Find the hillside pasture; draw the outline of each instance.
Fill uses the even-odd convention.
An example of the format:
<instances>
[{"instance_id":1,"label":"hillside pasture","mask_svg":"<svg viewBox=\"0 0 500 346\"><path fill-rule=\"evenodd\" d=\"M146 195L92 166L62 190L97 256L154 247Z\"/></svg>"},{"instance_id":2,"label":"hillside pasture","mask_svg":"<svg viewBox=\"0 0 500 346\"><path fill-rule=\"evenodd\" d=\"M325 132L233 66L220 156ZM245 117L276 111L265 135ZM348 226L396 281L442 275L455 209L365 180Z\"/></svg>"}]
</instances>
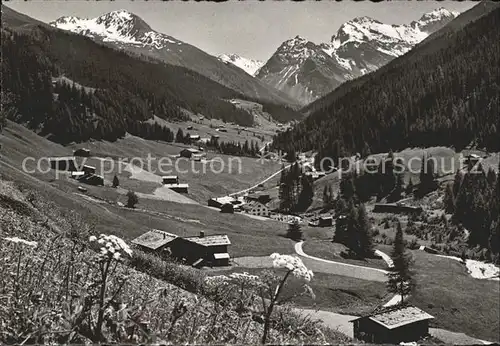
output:
<instances>
[{"instance_id":1,"label":"hillside pasture","mask_svg":"<svg viewBox=\"0 0 500 346\"><path fill-rule=\"evenodd\" d=\"M149 170L153 175L146 173L135 176L131 175L131 165L114 163L115 169L104 178L111 180L116 173L123 188L137 188L138 192L152 194L156 188L161 187L161 175L178 175L180 183L185 183L189 184L188 196L200 203L206 203L209 198L222 196L254 186L272 174L280 170L281 166L278 162L269 160L261 161L256 158L244 157L237 157L209 152L205 161L197 161L182 159L175 157L187 146L169 143L144 140L134 136L128 136L115 142L88 142L74 147L85 147L91 150L92 154L105 158L111 158L115 160L119 158L127 158L139 168L138 164L143 164L142 170ZM96 164L109 172L110 161L102 164L92 159L86 160L91 164ZM146 181L146 183L133 183L132 180ZM151 158L148 162L148 153ZM139 170L134 167L134 172Z\"/></svg>"},{"instance_id":2,"label":"hillside pasture","mask_svg":"<svg viewBox=\"0 0 500 346\"><path fill-rule=\"evenodd\" d=\"M455 332L461 332L474 337L494 342L500 342L500 327L498 323L500 319L500 286L499 281L482 280L471 277L468 273L465 265L455 260L434 255L418 250L410 251L414 260L413 268L417 285L415 293L410 297L410 302L434 316L435 318L431 323L431 327L443 328ZM387 253L391 251L391 246L378 245L377 248Z\"/></svg>"}]
</instances>

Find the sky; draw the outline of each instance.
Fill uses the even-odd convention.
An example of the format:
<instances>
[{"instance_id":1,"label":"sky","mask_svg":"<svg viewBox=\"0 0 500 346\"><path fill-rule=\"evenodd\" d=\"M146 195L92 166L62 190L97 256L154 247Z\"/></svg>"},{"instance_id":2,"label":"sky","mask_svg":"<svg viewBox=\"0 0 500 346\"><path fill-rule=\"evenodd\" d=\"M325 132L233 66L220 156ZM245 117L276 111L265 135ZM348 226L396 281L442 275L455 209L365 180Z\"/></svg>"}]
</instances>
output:
<instances>
[{"instance_id":1,"label":"sky","mask_svg":"<svg viewBox=\"0 0 500 346\"><path fill-rule=\"evenodd\" d=\"M161 32L193 45L213 55L234 53L250 59L267 60L283 42L298 35L316 43L328 42L343 23L356 17L367 16L389 24L405 24L418 19L425 13L440 7L450 10L462 12L474 6L476 2L466 1L391 1L375 3L370 1L355 2L351 1L338 2L329 0L296 2L286 1L262 1L250 0L242 1L232 0L223 3L203 2L123 0L107 1L80 1L43 0L25 1L16 0L4 3L11 8L45 22L49 22L63 16L75 16L85 18L93 18L114 10L125 9L137 15L147 22L154 30Z\"/></svg>"}]
</instances>

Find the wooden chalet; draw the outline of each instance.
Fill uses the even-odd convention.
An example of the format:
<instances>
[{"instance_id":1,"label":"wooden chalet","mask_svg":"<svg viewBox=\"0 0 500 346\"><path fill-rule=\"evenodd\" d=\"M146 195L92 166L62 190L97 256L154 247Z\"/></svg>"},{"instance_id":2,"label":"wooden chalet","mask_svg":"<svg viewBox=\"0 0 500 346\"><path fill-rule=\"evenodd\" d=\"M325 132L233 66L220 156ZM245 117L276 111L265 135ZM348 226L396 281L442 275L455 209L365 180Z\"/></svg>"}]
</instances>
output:
<instances>
[{"instance_id":1,"label":"wooden chalet","mask_svg":"<svg viewBox=\"0 0 500 346\"><path fill-rule=\"evenodd\" d=\"M195 154L199 154L200 151L198 149L192 148L186 148L180 151L180 157L190 158Z\"/></svg>"},{"instance_id":2,"label":"wooden chalet","mask_svg":"<svg viewBox=\"0 0 500 346\"><path fill-rule=\"evenodd\" d=\"M328 227L333 225L333 218L330 216L321 216L318 220L318 226L321 227Z\"/></svg>"},{"instance_id":3,"label":"wooden chalet","mask_svg":"<svg viewBox=\"0 0 500 346\"><path fill-rule=\"evenodd\" d=\"M62 171L68 171L73 172L78 170L76 162L74 157L73 156L70 156L66 157L57 157L49 158L50 167L55 170Z\"/></svg>"},{"instance_id":4,"label":"wooden chalet","mask_svg":"<svg viewBox=\"0 0 500 346\"><path fill-rule=\"evenodd\" d=\"M172 175L170 176L163 176L162 179L163 184L178 184L179 182L178 176Z\"/></svg>"},{"instance_id":5,"label":"wooden chalet","mask_svg":"<svg viewBox=\"0 0 500 346\"><path fill-rule=\"evenodd\" d=\"M104 177L100 175L93 174L91 175L85 175L79 179L79 181L90 185L99 186L104 186Z\"/></svg>"},{"instance_id":6,"label":"wooden chalet","mask_svg":"<svg viewBox=\"0 0 500 346\"><path fill-rule=\"evenodd\" d=\"M234 213L234 209L235 209L233 204L231 203L226 203L221 206L220 211L222 213Z\"/></svg>"},{"instance_id":7,"label":"wooden chalet","mask_svg":"<svg viewBox=\"0 0 500 346\"><path fill-rule=\"evenodd\" d=\"M223 234L211 235L206 236L202 230L199 236L189 237L177 237L169 245L171 252L174 257L195 267L200 267L205 265L214 266L228 266L230 257L228 253L228 247L231 243L227 235Z\"/></svg>"},{"instance_id":8,"label":"wooden chalet","mask_svg":"<svg viewBox=\"0 0 500 346\"><path fill-rule=\"evenodd\" d=\"M420 340L429 334L429 320L433 319L434 317L416 307L409 305L399 305L395 307L385 308L379 311L350 321L354 326L354 337L359 340L369 343L386 344L398 344L402 342L412 342Z\"/></svg>"},{"instance_id":9,"label":"wooden chalet","mask_svg":"<svg viewBox=\"0 0 500 346\"><path fill-rule=\"evenodd\" d=\"M80 148L75 150L73 152L74 157L75 156L86 157L90 157L90 149Z\"/></svg>"},{"instance_id":10,"label":"wooden chalet","mask_svg":"<svg viewBox=\"0 0 500 346\"><path fill-rule=\"evenodd\" d=\"M149 252L153 252L166 255L168 254L167 250L168 246L173 240L177 238L177 235L155 229L145 233L138 237L132 240L132 244L140 248L144 251Z\"/></svg>"},{"instance_id":11,"label":"wooden chalet","mask_svg":"<svg viewBox=\"0 0 500 346\"><path fill-rule=\"evenodd\" d=\"M181 193L188 193L189 184L183 183L185 184L165 184L164 186L176 192Z\"/></svg>"},{"instance_id":12,"label":"wooden chalet","mask_svg":"<svg viewBox=\"0 0 500 346\"><path fill-rule=\"evenodd\" d=\"M84 165L82 171L87 175L91 175L96 173L96 167L88 165Z\"/></svg>"}]
</instances>

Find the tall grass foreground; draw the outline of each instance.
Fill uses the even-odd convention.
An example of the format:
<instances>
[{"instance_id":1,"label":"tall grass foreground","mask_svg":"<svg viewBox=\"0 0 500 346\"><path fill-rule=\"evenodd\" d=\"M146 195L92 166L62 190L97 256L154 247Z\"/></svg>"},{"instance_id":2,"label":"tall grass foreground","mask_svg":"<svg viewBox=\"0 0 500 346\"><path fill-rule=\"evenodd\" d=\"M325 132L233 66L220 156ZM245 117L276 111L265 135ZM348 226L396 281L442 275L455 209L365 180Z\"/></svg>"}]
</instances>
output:
<instances>
[{"instance_id":1,"label":"tall grass foreground","mask_svg":"<svg viewBox=\"0 0 500 346\"><path fill-rule=\"evenodd\" d=\"M281 344L314 343L327 343L323 328L306 317L299 317L286 307L274 308L283 303L280 299L280 292L291 274L307 282L314 276L297 257L273 254L274 267L285 269L284 277L279 277L269 271L265 271L259 276L242 273L234 273L229 276L206 277L202 282L202 294L196 295L135 270L126 265L133 254L132 249L121 239L115 236L102 234L83 241L56 235L49 239L36 242L14 237L0 238L0 342L5 344L90 343L157 343L176 344L180 343L201 344L228 343L240 344L277 343ZM296 294L312 294L312 290L304 284L304 291Z\"/></svg>"}]
</instances>

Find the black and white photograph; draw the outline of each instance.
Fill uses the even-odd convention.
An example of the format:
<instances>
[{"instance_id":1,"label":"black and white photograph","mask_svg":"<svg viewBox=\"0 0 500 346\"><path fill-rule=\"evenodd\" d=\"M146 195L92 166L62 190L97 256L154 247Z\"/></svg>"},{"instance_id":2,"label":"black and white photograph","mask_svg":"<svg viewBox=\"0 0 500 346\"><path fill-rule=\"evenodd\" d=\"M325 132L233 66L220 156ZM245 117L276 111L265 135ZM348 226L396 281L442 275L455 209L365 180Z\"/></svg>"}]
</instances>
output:
<instances>
[{"instance_id":1,"label":"black and white photograph","mask_svg":"<svg viewBox=\"0 0 500 346\"><path fill-rule=\"evenodd\" d=\"M393 1L289 0L164 1L156 0L12 0L1 3L0 216L0 345L456 345L494 345L500 341L500 1L421 0Z\"/></svg>"}]
</instances>

